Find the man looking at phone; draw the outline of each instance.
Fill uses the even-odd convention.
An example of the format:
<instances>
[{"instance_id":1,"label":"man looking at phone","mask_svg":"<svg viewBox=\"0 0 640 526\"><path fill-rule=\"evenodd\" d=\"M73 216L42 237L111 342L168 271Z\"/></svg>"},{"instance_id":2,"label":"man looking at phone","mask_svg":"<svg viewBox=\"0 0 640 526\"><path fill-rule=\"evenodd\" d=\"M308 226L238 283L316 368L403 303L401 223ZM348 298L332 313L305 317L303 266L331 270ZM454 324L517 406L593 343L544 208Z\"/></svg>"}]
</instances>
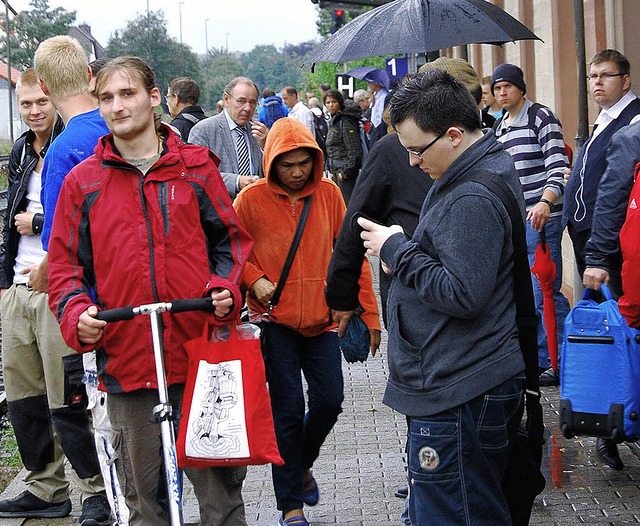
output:
<instances>
[{"instance_id":1,"label":"man looking at phone","mask_svg":"<svg viewBox=\"0 0 640 526\"><path fill-rule=\"evenodd\" d=\"M259 91L255 83L247 77L236 77L225 86L223 95L224 109L221 113L198 122L192 129L189 136L189 142L195 144L207 147L221 159L219 169L232 200L242 188L262 177L262 154L268 131L267 125L252 120L259 99Z\"/></svg>"}]
</instances>

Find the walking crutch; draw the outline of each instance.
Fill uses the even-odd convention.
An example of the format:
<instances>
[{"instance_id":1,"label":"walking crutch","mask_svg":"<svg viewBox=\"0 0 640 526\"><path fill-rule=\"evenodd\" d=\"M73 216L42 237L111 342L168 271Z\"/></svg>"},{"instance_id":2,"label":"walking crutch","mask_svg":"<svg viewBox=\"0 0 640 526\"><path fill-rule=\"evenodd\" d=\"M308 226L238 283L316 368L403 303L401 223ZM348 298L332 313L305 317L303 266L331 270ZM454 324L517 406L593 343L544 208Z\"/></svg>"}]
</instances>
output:
<instances>
[{"instance_id":1,"label":"walking crutch","mask_svg":"<svg viewBox=\"0 0 640 526\"><path fill-rule=\"evenodd\" d=\"M176 451L175 432L173 422L177 419L177 415L170 404L165 372L163 346L160 336L160 314L164 312L170 312L174 313L199 310L208 311L214 311L214 306L210 297L178 300L148 304L135 307L130 306L100 311L97 315L96 319L112 322L132 319L137 315L149 315L151 323L154 356L157 378L159 398L159 404L152 409L153 420L160 423L162 447L169 505L170 521L172 526L183 526L183 520L181 492L179 480Z\"/></svg>"}]
</instances>

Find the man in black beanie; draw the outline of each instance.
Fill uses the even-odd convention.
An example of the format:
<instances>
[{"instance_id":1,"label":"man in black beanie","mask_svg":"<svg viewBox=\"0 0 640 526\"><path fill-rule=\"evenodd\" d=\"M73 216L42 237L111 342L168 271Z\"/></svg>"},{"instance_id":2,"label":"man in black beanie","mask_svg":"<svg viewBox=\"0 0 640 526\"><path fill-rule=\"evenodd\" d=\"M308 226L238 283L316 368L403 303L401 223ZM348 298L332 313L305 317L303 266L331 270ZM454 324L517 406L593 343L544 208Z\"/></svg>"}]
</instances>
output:
<instances>
[{"instance_id":1,"label":"man in black beanie","mask_svg":"<svg viewBox=\"0 0 640 526\"><path fill-rule=\"evenodd\" d=\"M561 221L562 217L564 184L564 170L569 166L560 123L550 109L540 104L533 103L525 97L526 87L522 70L516 65L505 63L496 67L492 75L490 86L492 92L506 112L496 123L494 129L498 140L512 157L515 164L525 197L527 214L526 220L527 249L530 266L533 266L535 251L542 233L546 233L546 242L556 266L556 278L553 285L553 295L556 311L557 334L564 334L564 321L569 311L569 303L560 291L562 283ZM541 372L540 386L558 385L558 372L549 367L550 362L548 346L543 318L543 296L538 279L532 276L538 321L538 364Z\"/></svg>"}]
</instances>

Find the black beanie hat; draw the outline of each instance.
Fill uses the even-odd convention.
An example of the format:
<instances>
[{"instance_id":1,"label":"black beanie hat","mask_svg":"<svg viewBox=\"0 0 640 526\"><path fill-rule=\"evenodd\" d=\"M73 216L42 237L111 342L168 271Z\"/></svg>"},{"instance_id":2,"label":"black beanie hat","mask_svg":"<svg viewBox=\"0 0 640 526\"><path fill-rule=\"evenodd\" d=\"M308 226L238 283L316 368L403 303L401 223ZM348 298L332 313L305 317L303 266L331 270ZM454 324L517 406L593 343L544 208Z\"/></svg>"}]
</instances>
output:
<instances>
[{"instance_id":1,"label":"black beanie hat","mask_svg":"<svg viewBox=\"0 0 640 526\"><path fill-rule=\"evenodd\" d=\"M508 82L519 88L526 95L526 85L523 76L523 71L517 66L512 64L504 63L497 66L492 73L490 84L491 93L494 94L494 87L497 82Z\"/></svg>"}]
</instances>

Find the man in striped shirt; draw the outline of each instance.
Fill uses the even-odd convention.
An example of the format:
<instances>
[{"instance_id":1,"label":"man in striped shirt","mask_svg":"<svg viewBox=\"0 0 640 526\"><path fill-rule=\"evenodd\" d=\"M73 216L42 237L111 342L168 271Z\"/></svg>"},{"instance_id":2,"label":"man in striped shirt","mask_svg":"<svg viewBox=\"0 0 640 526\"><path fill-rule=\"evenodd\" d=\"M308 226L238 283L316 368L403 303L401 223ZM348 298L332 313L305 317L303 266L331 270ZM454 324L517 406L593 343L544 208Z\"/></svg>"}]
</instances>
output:
<instances>
[{"instance_id":1,"label":"man in striped shirt","mask_svg":"<svg viewBox=\"0 0 640 526\"><path fill-rule=\"evenodd\" d=\"M561 224L562 212L562 198L564 190L564 170L569 166L560 123L549 108L533 103L525 97L526 89L522 70L517 66L510 64L500 64L493 72L490 85L492 92L505 111L504 116L493 125L497 138L512 157L524 192L527 214L527 243L529 262L533 266L535 251L543 231L553 260L556 265L556 276L553 296L556 309L557 329L559 335L564 333L564 321L569 311L569 303L559 290L562 284ZM543 296L538 279L532 276L538 319L538 350L541 385L558 385L558 373L549 367L549 354L543 318Z\"/></svg>"}]
</instances>

